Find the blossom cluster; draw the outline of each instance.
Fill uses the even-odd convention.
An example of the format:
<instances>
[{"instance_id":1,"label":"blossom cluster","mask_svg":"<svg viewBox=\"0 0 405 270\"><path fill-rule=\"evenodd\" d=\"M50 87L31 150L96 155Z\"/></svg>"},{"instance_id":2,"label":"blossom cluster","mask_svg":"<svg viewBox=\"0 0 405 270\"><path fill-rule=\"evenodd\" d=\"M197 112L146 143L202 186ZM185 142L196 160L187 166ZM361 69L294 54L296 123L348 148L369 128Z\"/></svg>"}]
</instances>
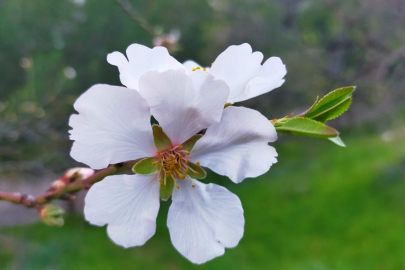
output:
<instances>
[{"instance_id":1,"label":"blossom cluster","mask_svg":"<svg viewBox=\"0 0 405 270\"><path fill-rule=\"evenodd\" d=\"M115 243L124 247L141 246L155 234L156 222L161 200L171 200L167 223L173 245L185 257L194 263L200 264L224 254L225 248L235 247L243 236L245 222L242 205L238 197L223 187L207 182L205 168L226 176L235 183L264 174L276 162L277 152L269 144L277 139L276 130L266 117L253 109L228 105L264 94L282 85L286 74L286 67L278 57L271 57L261 65L264 56L259 52L253 52L249 44L229 47L217 57L210 67L204 67L192 61L181 63L171 56L164 47L150 48L135 43L126 50L126 57L117 51L108 55L107 61L119 69L121 83L126 87L99 84L92 87L79 97L73 106L78 113L71 116L69 124L72 128L70 137L74 142L70 155L76 160L86 164L93 169L102 169L111 164L134 160L140 160L133 168L134 174L110 176L92 186L86 197L84 213L87 221L94 225L101 226L107 225L108 235ZM152 118L159 124L151 124Z\"/></svg>"}]
</instances>

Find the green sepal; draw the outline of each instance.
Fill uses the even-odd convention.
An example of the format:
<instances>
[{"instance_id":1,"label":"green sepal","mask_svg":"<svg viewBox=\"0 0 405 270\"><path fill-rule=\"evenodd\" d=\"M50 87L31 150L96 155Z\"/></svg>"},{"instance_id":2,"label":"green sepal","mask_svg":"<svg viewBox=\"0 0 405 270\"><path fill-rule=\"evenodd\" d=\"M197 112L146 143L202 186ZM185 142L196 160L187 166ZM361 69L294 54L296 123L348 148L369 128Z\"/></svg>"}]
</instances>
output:
<instances>
[{"instance_id":1,"label":"green sepal","mask_svg":"<svg viewBox=\"0 0 405 270\"><path fill-rule=\"evenodd\" d=\"M160 168L160 159L155 157L148 157L150 158L146 158L140 161L133 166L132 171L135 173L144 175L153 173L159 170Z\"/></svg>"},{"instance_id":2,"label":"green sepal","mask_svg":"<svg viewBox=\"0 0 405 270\"><path fill-rule=\"evenodd\" d=\"M225 103L224 108L224 109L228 107L233 105L233 103Z\"/></svg>"},{"instance_id":3,"label":"green sepal","mask_svg":"<svg viewBox=\"0 0 405 270\"><path fill-rule=\"evenodd\" d=\"M306 136L323 138L336 137L339 135L339 132L335 129L326 125L322 123L308 118L300 117L295 117L286 121L282 126L276 127L276 132L282 133L299 136Z\"/></svg>"},{"instance_id":4,"label":"green sepal","mask_svg":"<svg viewBox=\"0 0 405 270\"><path fill-rule=\"evenodd\" d=\"M189 161L187 165L193 170L190 170L187 172L188 176L194 179L202 179L206 178L206 173L204 169L200 166L194 163L190 162ZM195 173L196 172L198 173Z\"/></svg>"},{"instance_id":5,"label":"green sepal","mask_svg":"<svg viewBox=\"0 0 405 270\"><path fill-rule=\"evenodd\" d=\"M160 188L160 196L163 201L167 201L169 199L173 192L174 188L174 181L172 177L170 176L166 178L166 185L161 185ZM164 174L163 170L162 172L162 176Z\"/></svg>"},{"instance_id":6,"label":"green sepal","mask_svg":"<svg viewBox=\"0 0 405 270\"><path fill-rule=\"evenodd\" d=\"M203 135L201 134L197 134L193 136L192 137L182 144L182 149L187 151L191 151L195 144Z\"/></svg>"},{"instance_id":7,"label":"green sepal","mask_svg":"<svg viewBox=\"0 0 405 270\"><path fill-rule=\"evenodd\" d=\"M152 125L153 134L155 146L156 146L157 150L161 151L166 150L173 148L170 138L165 134L162 128L158 125L154 124L155 125Z\"/></svg>"},{"instance_id":8,"label":"green sepal","mask_svg":"<svg viewBox=\"0 0 405 270\"><path fill-rule=\"evenodd\" d=\"M346 146L339 136L335 137L328 138L329 140L337 145L342 147L346 147Z\"/></svg>"},{"instance_id":9,"label":"green sepal","mask_svg":"<svg viewBox=\"0 0 405 270\"><path fill-rule=\"evenodd\" d=\"M306 113L305 113L304 117L313 119L321 122L325 122L329 120L333 119L339 116L345 112L350 107L352 99L352 94L356 88L353 86L347 87L337 89L331 92L326 95L318 102Z\"/></svg>"}]
</instances>

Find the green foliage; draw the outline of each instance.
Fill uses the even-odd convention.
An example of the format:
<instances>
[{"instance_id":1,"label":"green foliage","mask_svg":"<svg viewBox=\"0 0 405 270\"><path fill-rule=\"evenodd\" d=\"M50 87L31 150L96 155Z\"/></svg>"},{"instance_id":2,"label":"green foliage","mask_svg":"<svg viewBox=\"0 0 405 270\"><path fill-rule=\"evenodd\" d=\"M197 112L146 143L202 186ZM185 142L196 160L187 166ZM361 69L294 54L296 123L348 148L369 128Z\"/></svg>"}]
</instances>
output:
<instances>
[{"instance_id":1,"label":"green foliage","mask_svg":"<svg viewBox=\"0 0 405 270\"><path fill-rule=\"evenodd\" d=\"M405 264L405 239L404 228L405 224L404 167L405 148L397 146L405 143L403 136L387 144L377 136L360 136L347 138L348 149L337 148L322 140L310 138L297 138L278 144L279 161L269 172L255 179L247 179L237 186L226 178L213 173L208 174L210 180L220 185L224 185L241 199L246 222L244 236L237 247L226 250L224 255L202 265L193 265L174 249L167 227L167 212L172 202L161 202L157 223L156 233L144 246L125 249L114 244L106 235L106 227L92 226L85 221L83 216L69 216L62 228L47 227L42 222L24 226L0 228L0 269L75 269L79 270L100 269L154 269L202 270L223 269L248 270L277 269L289 270L306 269L330 269L349 270L356 269L379 270L391 270L402 269Z\"/></svg>"},{"instance_id":2,"label":"green foliage","mask_svg":"<svg viewBox=\"0 0 405 270\"><path fill-rule=\"evenodd\" d=\"M167 201L171 196L173 192L175 184L173 179L170 175L169 177L166 177L166 183L162 182L160 188L160 197L163 201ZM163 170L162 172L162 176L164 174Z\"/></svg>"},{"instance_id":3,"label":"green foliage","mask_svg":"<svg viewBox=\"0 0 405 270\"><path fill-rule=\"evenodd\" d=\"M343 88L337 89L333 91L326 95L309 110L304 116L304 117L313 119L322 122L333 119L339 116L345 112L350 106L352 99L352 94L356 87L345 87Z\"/></svg>"},{"instance_id":4,"label":"green foliage","mask_svg":"<svg viewBox=\"0 0 405 270\"><path fill-rule=\"evenodd\" d=\"M152 157L148 157L150 158L146 158L138 162L133 166L132 171L135 173L144 175L153 173L159 170L160 168L160 159L158 158Z\"/></svg>"},{"instance_id":5,"label":"green foliage","mask_svg":"<svg viewBox=\"0 0 405 270\"><path fill-rule=\"evenodd\" d=\"M162 128L158 125L154 124L152 127L154 140L155 145L158 150L161 151L173 148L170 138L165 134Z\"/></svg>"},{"instance_id":6,"label":"green foliage","mask_svg":"<svg viewBox=\"0 0 405 270\"><path fill-rule=\"evenodd\" d=\"M323 138L327 138L332 142L342 147L345 147L345 145L339 136L339 132L333 128L324 124L327 121L335 118L343 114L350 107L352 99L352 94L356 87L344 87L333 91L324 96L321 100L316 99L315 103L307 110L293 118L285 117L281 119L276 119L271 121L279 133L283 133L291 135L316 137Z\"/></svg>"},{"instance_id":7,"label":"green foliage","mask_svg":"<svg viewBox=\"0 0 405 270\"><path fill-rule=\"evenodd\" d=\"M342 147L346 147L346 146L339 136L335 137L328 138L329 140L337 145Z\"/></svg>"},{"instance_id":8,"label":"green foliage","mask_svg":"<svg viewBox=\"0 0 405 270\"><path fill-rule=\"evenodd\" d=\"M282 126L276 127L277 132L291 135L302 136L306 136L324 138L335 137L339 135L338 131L333 128L326 125L322 123L308 118L300 117L296 117L290 119L285 122Z\"/></svg>"}]
</instances>

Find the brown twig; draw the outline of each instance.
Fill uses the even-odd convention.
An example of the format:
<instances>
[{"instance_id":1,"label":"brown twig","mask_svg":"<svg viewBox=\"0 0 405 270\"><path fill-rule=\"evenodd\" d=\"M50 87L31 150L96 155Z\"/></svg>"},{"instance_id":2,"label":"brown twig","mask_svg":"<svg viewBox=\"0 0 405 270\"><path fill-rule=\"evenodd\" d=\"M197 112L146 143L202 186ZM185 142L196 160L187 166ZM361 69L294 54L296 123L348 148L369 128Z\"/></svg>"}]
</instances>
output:
<instances>
[{"instance_id":1,"label":"brown twig","mask_svg":"<svg viewBox=\"0 0 405 270\"><path fill-rule=\"evenodd\" d=\"M144 18L140 15L138 13L128 0L116 0L118 3L123 9L126 12L147 32L153 37L157 36L156 35L156 32L155 32L153 27L147 22L145 18Z\"/></svg>"},{"instance_id":2,"label":"brown twig","mask_svg":"<svg viewBox=\"0 0 405 270\"><path fill-rule=\"evenodd\" d=\"M139 160L128 161L116 164L108 166L108 167L97 172L93 175L83 180L79 181L75 181L59 188L51 188L42 195L35 197L26 194L16 193L12 193L0 192L0 200L11 202L11 203L23 205L29 208L31 208L46 204L51 201L59 199L62 200L71 200L75 197L71 195L83 189L88 189L94 184L102 180L106 177L112 175L131 169Z\"/></svg>"}]
</instances>

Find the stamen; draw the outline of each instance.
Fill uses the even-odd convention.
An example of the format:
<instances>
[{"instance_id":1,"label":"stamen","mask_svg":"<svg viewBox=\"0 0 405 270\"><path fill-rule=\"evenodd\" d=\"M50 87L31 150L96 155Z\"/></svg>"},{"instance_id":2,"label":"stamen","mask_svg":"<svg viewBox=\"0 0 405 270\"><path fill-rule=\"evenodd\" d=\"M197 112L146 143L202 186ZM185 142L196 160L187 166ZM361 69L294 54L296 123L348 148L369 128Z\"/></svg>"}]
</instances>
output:
<instances>
[{"instance_id":1,"label":"stamen","mask_svg":"<svg viewBox=\"0 0 405 270\"><path fill-rule=\"evenodd\" d=\"M152 165L155 166L156 164L156 162L153 162Z\"/></svg>"},{"instance_id":2,"label":"stamen","mask_svg":"<svg viewBox=\"0 0 405 270\"><path fill-rule=\"evenodd\" d=\"M178 189L181 187L175 183L181 179L185 179L189 172L190 171L195 173L193 174L199 174L199 172L190 167L186 158L187 155L190 155L190 151L181 150L184 146L180 145L170 150L164 151L159 153L160 157L161 166L161 170L157 178L163 187L166 183L166 178L171 177L174 181L176 188ZM195 187L194 182L192 182L193 187Z\"/></svg>"},{"instance_id":3,"label":"stamen","mask_svg":"<svg viewBox=\"0 0 405 270\"><path fill-rule=\"evenodd\" d=\"M193 183L192 188L195 188L195 185Z\"/></svg>"},{"instance_id":4,"label":"stamen","mask_svg":"<svg viewBox=\"0 0 405 270\"><path fill-rule=\"evenodd\" d=\"M200 166L200 162L196 162L196 165Z\"/></svg>"}]
</instances>

